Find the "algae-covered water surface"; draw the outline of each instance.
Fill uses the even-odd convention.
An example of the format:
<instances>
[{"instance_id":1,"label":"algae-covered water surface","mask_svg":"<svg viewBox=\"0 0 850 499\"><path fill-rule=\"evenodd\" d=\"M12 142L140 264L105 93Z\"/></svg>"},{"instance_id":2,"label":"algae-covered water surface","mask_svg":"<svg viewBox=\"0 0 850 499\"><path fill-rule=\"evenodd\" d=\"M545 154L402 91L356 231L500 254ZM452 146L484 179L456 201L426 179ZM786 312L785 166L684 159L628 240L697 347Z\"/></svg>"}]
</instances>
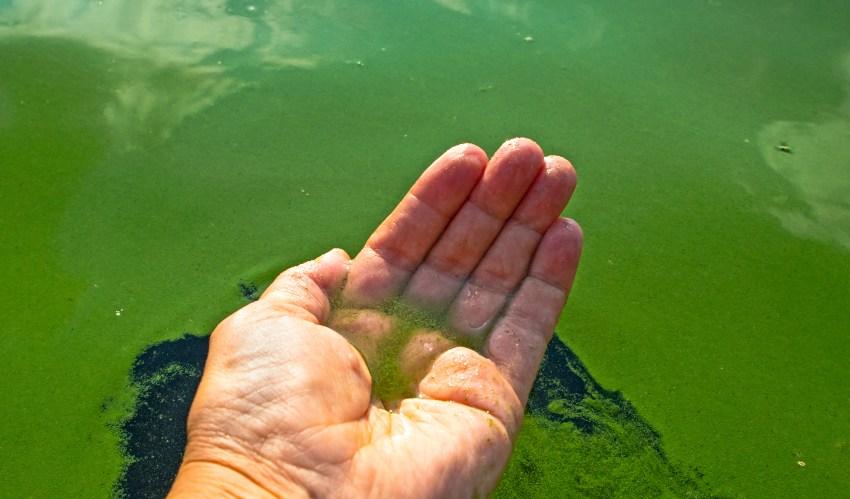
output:
<instances>
[{"instance_id":1,"label":"algae-covered water surface","mask_svg":"<svg viewBox=\"0 0 850 499\"><path fill-rule=\"evenodd\" d=\"M181 423L206 351L205 335L232 310L247 303L281 269L339 245L353 253L431 159L455 142L476 142L491 152L508 136L525 135L574 161L581 183L567 214L581 221L587 240L575 286L531 398L525 425L497 497L844 497L850 489L850 63L850 5L836 0L801 3L763 1L597 2L481 0L381 1L258 1L0 0L0 303L2 307L0 421L0 497L60 497L157 496L181 449Z\"/></svg>"}]
</instances>

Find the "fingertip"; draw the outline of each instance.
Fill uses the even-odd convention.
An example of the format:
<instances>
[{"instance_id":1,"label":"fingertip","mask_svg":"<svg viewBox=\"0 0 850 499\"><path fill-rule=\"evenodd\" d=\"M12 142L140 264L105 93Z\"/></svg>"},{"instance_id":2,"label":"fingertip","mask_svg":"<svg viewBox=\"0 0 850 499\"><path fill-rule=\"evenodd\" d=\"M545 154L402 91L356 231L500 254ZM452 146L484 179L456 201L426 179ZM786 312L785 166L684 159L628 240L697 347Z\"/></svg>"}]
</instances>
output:
<instances>
[{"instance_id":1,"label":"fingertip","mask_svg":"<svg viewBox=\"0 0 850 499\"><path fill-rule=\"evenodd\" d=\"M569 191L571 194L577 184L577 173L573 164L564 157L556 155L549 155L544 158L547 173L556 176L565 184L569 186Z\"/></svg>"},{"instance_id":2,"label":"fingertip","mask_svg":"<svg viewBox=\"0 0 850 499\"><path fill-rule=\"evenodd\" d=\"M489 160L487 153L480 147L471 143L462 143L457 145L456 145L449 149L446 154L455 155L453 156L467 158L474 164L478 164L482 166L486 165Z\"/></svg>"},{"instance_id":3,"label":"fingertip","mask_svg":"<svg viewBox=\"0 0 850 499\"><path fill-rule=\"evenodd\" d=\"M498 220L504 221L513 213L517 206L544 166L542 149L532 140L523 138L515 138L507 141L495 152L484 172L480 181L470 196L470 201L487 214Z\"/></svg>"},{"instance_id":4,"label":"fingertip","mask_svg":"<svg viewBox=\"0 0 850 499\"><path fill-rule=\"evenodd\" d=\"M507 139L503 144L503 147L511 148L516 149L527 149L530 151L535 151L539 152L541 157L543 157L542 148L532 139L526 137L518 136Z\"/></svg>"},{"instance_id":5,"label":"fingertip","mask_svg":"<svg viewBox=\"0 0 850 499\"><path fill-rule=\"evenodd\" d=\"M327 293L332 292L339 288L345 280L351 264L350 256L342 249L338 248L334 248L315 259L316 268L315 271L307 270L315 282Z\"/></svg>"},{"instance_id":6,"label":"fingertip","mask_svg":"<svg viewBox=\"0 0 850 499\"><path fill-rule=\"evenodd\" d=\"M349 255L344 249L338 248L333 248L319 258L328 257L344 261L349 264L351 259Z\"/></svg>"},{"instance_id":7,"label":"fingertip","mask_svg":"<svg viewBox=\"0 0 850 499\"><path fill-rule=\"evenodd\" d=\"M489 160L487 153L477 145L470 143L463 143L454 146L447 150L433 165L439 165L444 170L442 174L444 175L450 171L454 177L460 175L463 179L459 184L465 184L469 181L476 182L483 172ZM454 179L456 182L461 179Z\"/></svg>"},{"instance_id":8,"label":"fingertip","mask_svg":"<svg viewBox=\"0 0 850 499\"><path fill-rule=\"evenodd\" d=\"M561 289L566 290L570 288L582 250L583 242L583 231L577 222L570 218L558 217L547 230L538 248L529 271L529 275L533 276Z\"/></svg>"},{"instance_id":9,"label":"fingertip","mask_svg":"<svg viewBox=\"0 0 850 499\"><path fill-rule=\"evenodd\" d=\"M348 253L344 250L340 248L333 248L314 260L323 268L337 268L342 267L345 273L347 273L351 265L351 259Z\"/></svg>"},{"instance_id":10,"label":"fingertip","mask_svg":"<svg viewBox=\"0 0 850 499\"><path fill-rule=\"evenodd\" d=\"M465 143L450 148L428 167L409 190L413 195L443 217L449 219L455 215L483 174L489 160L486 153L479 147L473 144Z\"/></svg>"},{"instance_id":11,"label":"fingertip","mask_svg":"<svg viewBox=\"0 0 850 499\"><path fill-rule=\"evenodd\" d=\"M515 137L505 141L500 147L496 154L508 154L515 155L521 159L521 163L526 164L541 165L543 162L544 154L542 149L534 140L523 137Z\"/></svg>"},{"instance_id":12,"label":"fingertip","mask_svg":"<svg viewBox=\"0 0 850 499\"><path fill-rule=\"evenodd\" d=\"M547 156L544 160L544 167L540 172L519 206L513 214L514 219L542 234L550 227L552 223L562 212L572 196L576 185L576 178L575 171L570 163L564 158L557 156Z\"/></svg>"},{"instance_id":13,"label":"fingertip","mask_svg":"<svg viewBox=\"0 0 850 499\"><path fill-rule=\"evenodd\" d=\"M570 260L577 260L580 255L583 246L584 238L583 231L580 225L574 219L566 217L559 217L544 236L544 240L548 237L550 241L548 244L562 248L562 253Z\"/></svg>"},{"instance_id":14,"label":"fingertip","mask_svg":"<svg viewBox=\"0 0 850 499\"><path fill-rule=\"evenodd\" d=\"M583 230L578 222L572 218L564 217L560 217L556 222L559 226L558 230L565 239L570 242L579 252L583 246L584 237Z\"/></svg>"}]
</instances>

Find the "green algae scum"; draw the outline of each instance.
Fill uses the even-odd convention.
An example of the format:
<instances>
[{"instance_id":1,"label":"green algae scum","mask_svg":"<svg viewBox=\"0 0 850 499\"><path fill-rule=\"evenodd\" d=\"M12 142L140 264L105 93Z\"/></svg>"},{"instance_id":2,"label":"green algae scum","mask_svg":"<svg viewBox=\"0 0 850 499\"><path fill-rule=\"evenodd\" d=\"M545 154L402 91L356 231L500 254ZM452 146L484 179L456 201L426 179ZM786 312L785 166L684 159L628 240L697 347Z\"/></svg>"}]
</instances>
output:
<instances>
[{"instance_id":1,"label":"green algae scum","mask_svg":"<svg viewBox=\"0 0 850 499\"><path fill-rule=\"evenodd\" d=\"M548 349L530 398L524 426L512 460L496 497L579 497L717 497L702 480L702 473L697 469L679 469L670 463L660 445L659 436L621 395L601 388L571 351L556 336ZM121 423L119 430L124 438L123 447L128 461L114 492L121 497L164 497L179 467L186 438L185 423L192 397L200 379L207 350L206 337L188 334L178 339L161 342L146 349L133 364L132 381L138 392L135 412ZM379 397L397 395L398 388L385 378L375 377Z\"/></svg>"},{"instance_id":2,"label":"green algae scum","mask_svg":"<svg viewBox=\"0 0 850 499\"><path fill-rule=\"evenodd\" d=\"M573 292L534 387L519 440L496 497L847 497L850 480L850 130L850 3L834 0L793 3L760 0L659 2L528 0L314 1L0 0L0 302L3 312L1 347L0 497L160 497L183 452L184 418L206 356L206 335L226 315L248 301L281 269L339 246L353 254L428 162L454 143L471 141L491 152L506 138L522 134L575 162L581 182L567 214L580 221L586 234L585 251Z\"/></svg>"},{"instance_id":3,"label":"green algae scum","mask_svg":"<svg viewBox=\"0 0 850 499\"><path fill-rule=\"evenodd\" d=\"M361 354L366 362L371 375L373 396L388 408L401 399L415 396L415 387L427 370L434 356L454 346L461 346L480 351L483 344L483 338L471 338L453 331L446 326L446 318L424 312L408 305L400 300L393 300L374 310L346 309L344 303L337 297L332 300L332 315L328 322L331 327L345 336ZM375 328L375 317L386 323L385 327ZM365 311L374 320L364 322L361 316ZM408 346L419 347L407 351Z\"/></svg>"}]
</instances>

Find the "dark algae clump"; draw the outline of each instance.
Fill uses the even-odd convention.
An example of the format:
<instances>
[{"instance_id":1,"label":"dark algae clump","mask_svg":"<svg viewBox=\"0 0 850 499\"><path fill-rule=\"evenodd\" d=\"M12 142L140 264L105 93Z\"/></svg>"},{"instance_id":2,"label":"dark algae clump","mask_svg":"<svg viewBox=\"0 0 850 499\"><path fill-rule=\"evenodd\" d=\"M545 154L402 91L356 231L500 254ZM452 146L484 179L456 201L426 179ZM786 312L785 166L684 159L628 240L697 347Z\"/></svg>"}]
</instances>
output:
<instances>
[{"instance_id":1,"label":"dark algae clump","mask_svg":"<svg viewBox=\"0 0 850 499\"><path fill-rule=\"evenodd\" d=\"M682 470L670 463L663 452L660 437L619 393L608 391L598 385L575 355L556 335L549 346L528 402L526 418L512 458L494 498L573 498L660 497L693 498L714 497L698 470ZM116 495L125 498L159 498L165 496L178 469L186 439L186 417L201 375L208 348L208 337L186 335L181 338L152 345L137 358L131 373L131 380L138 394L134 413L120 425L127 464L116 486Z\"/></svg>"},{"instance_id":2,"label":"dark algae clump","mask_svg":"<svg viewBox=\"0 0 850 499\"><path fill-rule=\"evenodd\" d=\"M120 425L126 464L116 486L116 496L126 498L158 498L165 497L181 462L186 441L186 421L191 403L198 386L208 351L208 337L193 336L188 334L179 339L159 343L149 347L138 356L131 371L131 381L138 393L135 408L131 416Z\"/></svg>"},{"instance_id":3,"label":"dark algae clump","mask_svg":"<svg viewBox=\"0 0 850 499\"><path fill-rule=\"evenodd\" d=\"M257 285L252 282L240 282L238 285L239 292L243 299L250 301L254 301L259 298L258 289Z\"/></svg>"},{"instance_id":4,"label":"dark algae clump","mask_svg":"<svg viewBox=\"0 0 850 499\"><path fill-rule=\"evenodd\" d=\"M699 470L684 470L672 464L665 455L659 435L620 393L606 390L595 381L578 358L556 335L549 346L531 392L522 429L501 484L494 494L495 498L658 498L701 498L718 497L705 483Z\"/></svg>"}]
</instances>

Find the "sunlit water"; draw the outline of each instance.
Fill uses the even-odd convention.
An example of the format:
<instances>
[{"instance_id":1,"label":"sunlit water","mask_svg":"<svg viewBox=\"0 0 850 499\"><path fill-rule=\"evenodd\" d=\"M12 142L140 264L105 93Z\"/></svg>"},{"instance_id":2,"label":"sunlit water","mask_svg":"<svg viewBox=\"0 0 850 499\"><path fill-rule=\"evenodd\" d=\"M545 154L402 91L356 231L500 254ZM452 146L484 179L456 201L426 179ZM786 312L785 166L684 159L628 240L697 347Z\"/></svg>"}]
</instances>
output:
<instances>
[{"instance_id":1,"label":"sunlit water","mask_svg":"<svg viewBox=\"0 0 850 499\"><path fill-rule=\"evenodd\" d=\"M850 114L850 6L837 0L802 3L757 1L595 2L469 0L409 1L163 1L0 0L0 270L2 411L0 497L108 497L125 464L115 425L131 412L136 396L128 377L135 358L149 345L191 332L206 333L228 312L245 303L238 284L267 281L277 270L339 245L353 253L426 164L446 147L467 140L493 151L507 136L526 135L575 161L581 184L568 213L582 222L587 238L582 266L558 333L603 388L619 391L661 438L664 454L678 470L698 469L711 491L741 497L842 497L850 488ZM524 438L545 443L568 437L568 425L544 434L533 417ZM581 462L549 459L567 477L588 475ZM587 440L580 451L607 464L606 443Z\"/></svg>"}]
</instances>

